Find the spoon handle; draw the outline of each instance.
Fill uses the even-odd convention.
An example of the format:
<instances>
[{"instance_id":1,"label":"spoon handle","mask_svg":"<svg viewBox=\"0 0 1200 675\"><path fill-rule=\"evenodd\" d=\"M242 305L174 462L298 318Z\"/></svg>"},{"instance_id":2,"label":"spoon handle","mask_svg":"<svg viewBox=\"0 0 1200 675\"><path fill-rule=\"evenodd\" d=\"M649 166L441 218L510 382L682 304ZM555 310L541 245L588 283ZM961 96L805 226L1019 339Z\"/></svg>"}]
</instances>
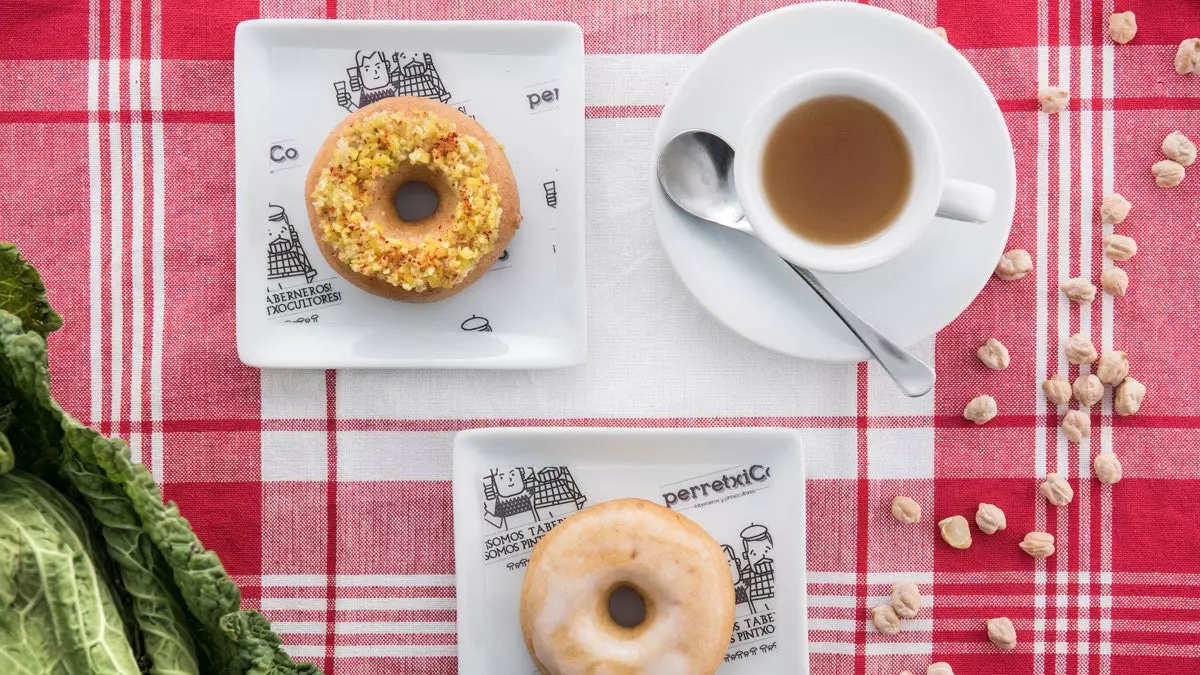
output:
<instances>
[{"instance_id":1,"label":"spoon handle","mask_svg":"<svg viewBox=\"0 0 1200 675\"><path fill-rule=\"evenodd\" d=\"M810 271L785 260L792 268L820 297L878 361L905 394L911 397L918 397L930 392L936 378L933 369L887 337L835 297Z\"/></svg>"}]
</instances>

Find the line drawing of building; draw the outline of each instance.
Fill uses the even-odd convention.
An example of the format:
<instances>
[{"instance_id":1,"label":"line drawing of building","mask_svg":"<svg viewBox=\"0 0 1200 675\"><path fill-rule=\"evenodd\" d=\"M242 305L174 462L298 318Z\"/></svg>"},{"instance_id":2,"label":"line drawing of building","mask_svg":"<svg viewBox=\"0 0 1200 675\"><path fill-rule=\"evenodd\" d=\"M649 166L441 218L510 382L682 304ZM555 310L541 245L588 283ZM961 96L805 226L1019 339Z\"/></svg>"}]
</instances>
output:
<instances>
[{"instance_id":1,"label":"line drawing of building","mask_svg":"<svg viewBox=\"0 0 1200 675\"><path fill-rule=\"evenodd\" d=\"M276 280L294 277L303 277L307 283L312 283L318 273L312 265L299 239L297 232L288 219L285 209L281 206L270 204L269 222L281 223L274 239L268 242L267 276L268 280Z\"/></svg>"},{"instance_id":2,"label":"line drawing of building","mask_svg":"<svg viewBox=\"0 0 1200 675\"><path fill-rule=\"evenodd\" d=\"M556 208L557 202L557 198L556 181L551 180L543 183L547 205L552 208Z\"/></svg>"}]
</instances>

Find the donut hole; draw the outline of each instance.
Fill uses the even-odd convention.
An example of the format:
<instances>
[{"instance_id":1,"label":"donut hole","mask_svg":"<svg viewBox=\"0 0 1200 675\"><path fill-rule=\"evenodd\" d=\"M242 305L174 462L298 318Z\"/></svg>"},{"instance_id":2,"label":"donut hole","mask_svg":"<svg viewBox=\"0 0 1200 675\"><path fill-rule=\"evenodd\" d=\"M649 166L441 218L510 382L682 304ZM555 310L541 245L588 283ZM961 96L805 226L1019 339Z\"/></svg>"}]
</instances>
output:
<instances>
[{"instance_id":1,"label":"donut hole","mask_svg":"<svg viewBox=\"0 0 1200 675\"><path fill-rule=\"evenodd\" d=\"M393 199L393 203L398 217L404 222L415 223L431 217L438 209L440 200L436 191L428 183L418 180L411 180L401 184L397 189Z\"/></svg>"},{"instance_id":2,"label":"donut hole","mask_svg":"<svg viewBox=\"0 0 1200 675\"><path fill-rule=\"evenodd\" d=\"M645 621L647 609L644 597L637 589L625 584L620 584L611 591L608 600L608 612L614 623L626 629L636 628Z\"/></svg>"},{"instance_id":3,"label":"donut hole","mask_svg":"<svg viewBox=\"0 0 1200 675\"><path fill-rule=\"evenodd\" d=\"M364 210L364 216L369 220L378 224L386 236L415 241L449 226L458 200L445 178L427 167L403 164L398 171L373 181L367 190L368 202Z\"/></svg>"}]
</instances>

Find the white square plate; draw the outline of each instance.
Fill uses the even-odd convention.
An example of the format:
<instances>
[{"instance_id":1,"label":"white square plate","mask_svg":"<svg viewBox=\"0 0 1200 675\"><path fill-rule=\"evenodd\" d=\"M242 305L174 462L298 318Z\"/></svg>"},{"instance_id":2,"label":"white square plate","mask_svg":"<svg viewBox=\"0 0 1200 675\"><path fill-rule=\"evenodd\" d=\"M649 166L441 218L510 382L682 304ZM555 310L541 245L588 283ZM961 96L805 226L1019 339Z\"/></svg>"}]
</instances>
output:
<instances>
[{"instance_id":1,"label":"white square plate","mask_svg":"<svg viewBox=\"0 0 1200 675\"><path fill-rule=\"evenodd\" d=\"M800 437L785 429L590 429L546 428L473 430L457 434L454 445L453 486L458 612L459 672L536 675L536 669L526 651L519 622L520 588L531 550L539 537L565 517L586 506L622 497L641 497L677 509L704 527L725 548L738 597L736 625L720 675L766 675L807 673L805 514L805 473Z\"/></svg>"},{"instance_id":2,"label":"white square plate","mask_svg":"<svg viewBox=\"0 0 1200 675\"><path fill-rule=\"evenodd\" d=\"M576 24L556 22L435 22L253 20L238 25L235 43L237 206L237 337L239 357L256 367L342 368L347 367L545 368L580 364L586 354L586 302L584 276L584 110L582 33ZM409 304L370 295L345 281L323 260L308 222L304 182L311 159L330 131L351 110L377 99L401 94L423 96L447 103L476 118L503 144L517 179L524 221L499 262L475 284L451 298L429 304Z\"/></svg>"}]
</instances>

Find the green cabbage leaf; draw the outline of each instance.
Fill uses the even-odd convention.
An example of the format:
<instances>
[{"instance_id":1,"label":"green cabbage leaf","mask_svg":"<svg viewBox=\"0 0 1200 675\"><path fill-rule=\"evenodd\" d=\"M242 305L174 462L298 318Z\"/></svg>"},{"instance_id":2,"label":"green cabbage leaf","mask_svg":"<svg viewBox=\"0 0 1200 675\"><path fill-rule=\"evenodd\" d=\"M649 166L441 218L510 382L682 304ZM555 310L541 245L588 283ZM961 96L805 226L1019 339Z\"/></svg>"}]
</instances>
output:
<instances>
[{"instance_id":1,"label":"green cabbage leaf","mask_svg":"<svg viewBox=\"0 0 1200 675\"><path fill-rule=\"evenodd\" d=\"M314 665L293 663L261 613L241 609L241 593L214 552L206 550L174 503L166 503L147 468L132 461L126 442L101 435L64 412L51 396L46 338L62 321L46 301L41 279L11 245L0 242L0 674L148 673L154 675L318 674Z\"/></svg>"}]
</instances>

